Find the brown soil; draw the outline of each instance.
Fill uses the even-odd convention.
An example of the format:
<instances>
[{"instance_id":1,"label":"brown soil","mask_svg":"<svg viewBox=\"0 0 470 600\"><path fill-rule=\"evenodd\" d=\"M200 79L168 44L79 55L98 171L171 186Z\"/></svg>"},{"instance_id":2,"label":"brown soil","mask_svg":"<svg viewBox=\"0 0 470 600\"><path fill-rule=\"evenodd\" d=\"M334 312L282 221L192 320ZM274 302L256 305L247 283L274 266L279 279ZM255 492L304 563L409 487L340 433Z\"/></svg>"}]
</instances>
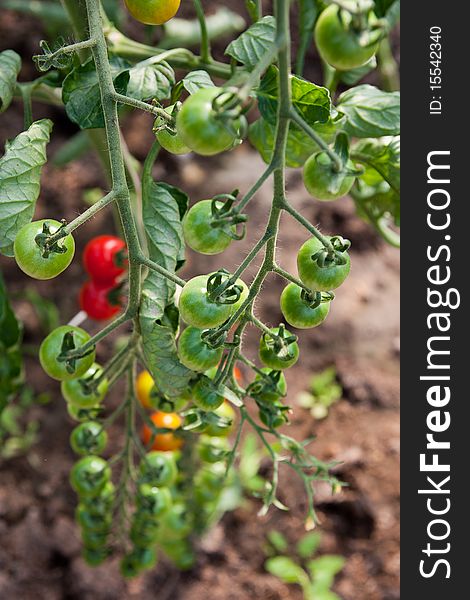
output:
<instances>
[{"instance_id":1,"label":"brown soil","mask_svg":"<svg viewBox=\"0 0 470 600\"><path fill-rule=\"evenodd\" d=\"M313 374L334 363L345 395L324 422L315 423L306 410L296 407L288 433L299 439L315 435L312 451L321 459L342 461L337 474L349 486L334 498L322 485L317 488L317 509L321 520L322 552L343 554L348 560L335 588L343 600L398 600L399 524L399 415L398 411L399 253L383 244L369 228L355 216L352 203L347 199L328 205L311 200L303 188L299 172L291 171L288 177L289 198L314 223L320 223L323 231L339 233L352 241L352 274L338 293L327 322L319 329L300 333L301 359L287 374L291 406ZM49 391L54 401L31 412L41 421L40 440L29 455L2 463L0 472L0 598L95 600L146 599L171 600L203 600L209 593L212 600L278 600L302 598L296 586L285 586L263 571L263 544L267 530L280 529L292 542L302 536L306 502L301 484L287 469L282 472L279 498L291 508L289 514L272 509L266 518L257 517L258 503L256 499L224 518L204 542L195 569L182 575L163 560L154 571L126 584L118 574L117 559L92 571L81 559L78 532L73 520L75 498L66 479L74 458L67 441L72 427L57 387L42 372L34 360L27 359L27 376L37 391ZM232 153L213 159L186 160L164 157L154 175L177 184L196 200L239 187L243 193L257 177L264 165L246 144ZM91 155L61 169L47 166L36 217L55 215L70 219L83 210L82 190L103 184L97 160ZM12 292L33 284L39 293L57 302L64 323L77 312L76 296L85 276L77 259L60 279L60 285L30 283L10 260L0 259L0 266ZM261 233L272 193L268 183L251 204L247 240L234 244L222 257L228 270L238 263ZM1 38L25 56L30 56L40 35L27 20L5 11L2 15ZM295 252L308 235L288 217L283 219L278 253L283 266L295 273ZM125 132L131 151L142 158L151 142L151 120L145 115L134 115L126 121ZM260 317L273 326L281 321L278 299L284 283L272 277L256 307ZM55 122L55 134L49 150L50 156L74 130L60 111L39 107L34 118L48 114ZM98 232L110 232L109 216L101 214L77 233L78 256L87 239ZM37 344L43 335L29 306L21 302L16 306L26 325L26 342ZM13 137L22 127L21 106L1 117L2 139ZM186 278L221 264L210 258L191 254L182 276ZM246 351L255 358L257 332L249 330ZM108 341L99 348L100 360L105 359L111 345ZM121 438L119 426L110 433L117 447ZM28 31L28 42L17 32L20 25L23 32ZM90 332L98 329L97 324L85 323Z\"/></svg>"}]
</instances>

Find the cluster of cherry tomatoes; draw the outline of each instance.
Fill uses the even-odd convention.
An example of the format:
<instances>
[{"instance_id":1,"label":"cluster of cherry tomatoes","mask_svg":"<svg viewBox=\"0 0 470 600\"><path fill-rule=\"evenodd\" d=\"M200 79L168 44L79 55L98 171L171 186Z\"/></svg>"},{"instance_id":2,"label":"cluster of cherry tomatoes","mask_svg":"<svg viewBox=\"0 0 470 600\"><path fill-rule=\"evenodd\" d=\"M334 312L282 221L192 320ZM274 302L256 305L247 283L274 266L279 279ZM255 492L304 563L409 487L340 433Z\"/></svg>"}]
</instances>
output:
<instances>
[{"instance_id":1,"label":"cluster of cherry tomatoes","mask_svg":"<svg viewBox=\"0 0 470 600\"><path fill-rule=\"evenodd\" d=\"M124 241L116 236L106 235L101 235L89 241L86 246L83 253L83 265L90 278L82 287L79 296L80 308L93 320L107 320L118 314L121 309L121 279L126 270L127 261Z\"/></svg>"}]
</instances>

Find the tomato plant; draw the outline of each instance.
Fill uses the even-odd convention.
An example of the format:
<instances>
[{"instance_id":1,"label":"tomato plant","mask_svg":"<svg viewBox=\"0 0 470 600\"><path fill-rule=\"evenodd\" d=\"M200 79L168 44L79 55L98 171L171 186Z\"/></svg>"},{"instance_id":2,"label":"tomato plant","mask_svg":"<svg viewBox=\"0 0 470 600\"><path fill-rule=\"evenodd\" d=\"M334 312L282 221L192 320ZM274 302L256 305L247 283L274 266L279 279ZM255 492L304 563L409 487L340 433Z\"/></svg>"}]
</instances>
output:
<instances>
[{"instance_id":1,"label":"tomato plant","mask_svg":"<svg viewBox=\"0 0 470 600\"><path fill-rule=\"evenodd\" d=\"M199 25L199 52L182 29L182 42L149 35L166 43L154 47L136 42L113 26L99 0L62 0L77 39L71 44L42 42L34 61L42 75L32 81L17 81L22 59L11 49L1 53L0 111L5 111L15 95L23 101L25 128L8 144L0 161L0 251L34 279L51 279L66 269L74 256L74 233L106 208L114 211L121 238L111 234L104 218L102 235L89 239L83 250L83 268L88 278L80 293L79 306L91 320L110 322L92 325L93 335L76 325L84 314L79 311L68 324L53 328L39 348L39 360L46 373L60 383L69 416L76 423L69 440L78 458L69 476L78 497L76 520L81 530L84 560L93 567L121 551L121 574L130 578L153 566L161 550L181 569L191 568L195 560L194 543L222 514L236 486L242 430L249 426L273 462L272 476L253 489L266 510L278 505L279 463L296 472L306 489L308 527L316 521L312 488L317 480L340 486L330 466L312 455L304 442L288 436L288 369L295 365L301 352L296 335L282 323L263 323L258 317L258 297L279 277L285 283L278 307L288 326L303 329L319 326L327 317L334 290L345 284L350 270L349 242L336 231L324 233L292 205L286 183L286 166L303 170L305 197L331 201L349 194L359 214L388 242L399 245L399 95L392 86L393 63L377 65L389 89L361 83L361 78L376 67L375 52L385 43L396 12L366 1L332 4L299 2L303 18L296 29L290 21L290 1L273 0L271 13L263 13L267 3L246 2L252 23L226 47L224 60L215 60L202 0L192 0ZM58 201L47 209L56 218L32 221L40 192L41 174L53 124L49 119L34 120L35 100L62 106L76 129L93 132L88 141L102 158L110 190L66 222ZM188 165L193 153L208 157L234 151L251 142L267 165L251 187L237 190L220 189L214 197L197 201L173 183L154 180L154 173L165 173L166 161ZM2 352L0 411L16 393L23 366L17 352L22 330L4 299L0 303L0 348ZM119 125L126 116L123 106L150 114L154 136L142 166L132 155ZM265 225L255 218L253 247L242 251L229 272L223 253L233 242L245 238L259 190L270 182L273 190ZM159 26L178 12L180 0L125 0L129 13L141 23ZM285 271L278 241L283 215L289 215L308 238L297 252L298 274ZM324 82L311 82L302 75L306 53L313 39L326 65ZM184 277L186 246L217 260L198 263L200 275ZM258 332L259 356L250 356L245 334L249 326ZM293 70L291 63L293 34L300 40ZM124 441L112 438L118 422L122 424ZM68 293L66 283L53 288L58 297ZM118 389L116 406L106 398L111 389ZM166 156L157 169L161 149L184 158ZM211 177L210 159L197 159ZM95 361L96 352L106 354L101 367ZM115 345L108 343L117 330L121 334Z\"/></svg>"}]
</instances>

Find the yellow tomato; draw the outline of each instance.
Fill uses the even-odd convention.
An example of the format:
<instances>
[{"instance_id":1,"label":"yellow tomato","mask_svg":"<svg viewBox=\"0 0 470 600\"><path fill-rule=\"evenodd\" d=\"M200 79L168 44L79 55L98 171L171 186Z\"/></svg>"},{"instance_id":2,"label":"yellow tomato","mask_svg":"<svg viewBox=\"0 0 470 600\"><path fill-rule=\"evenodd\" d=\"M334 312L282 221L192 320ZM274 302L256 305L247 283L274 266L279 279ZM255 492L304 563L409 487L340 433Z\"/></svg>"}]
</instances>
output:
<instances>
[{"instance_id":1,"label":"yellow tomato","mask_svg":"<svg viewBox=\"0 0 470 600\"><path fill-rule=\"evenodd\" d=\"M130 14L137 20L145 24L154 25L160 25L166 22L175 16L179 8L181 0L125 0L125 3Z\"/></svg>"},{"instance_id":2,"label":"yellow tomato","mask_svg":"<svg viewBox=\"0 0 470 600\"><path fill-rule=\"evenodd\" d=\"M154 381L149 372L147 371L142 371L138 376L136 380L135 389L137 397L140 403L144 408L148 409L152 409L151 396L150 398L151 391L154 386Z\"/></svg>"}]
</instances>

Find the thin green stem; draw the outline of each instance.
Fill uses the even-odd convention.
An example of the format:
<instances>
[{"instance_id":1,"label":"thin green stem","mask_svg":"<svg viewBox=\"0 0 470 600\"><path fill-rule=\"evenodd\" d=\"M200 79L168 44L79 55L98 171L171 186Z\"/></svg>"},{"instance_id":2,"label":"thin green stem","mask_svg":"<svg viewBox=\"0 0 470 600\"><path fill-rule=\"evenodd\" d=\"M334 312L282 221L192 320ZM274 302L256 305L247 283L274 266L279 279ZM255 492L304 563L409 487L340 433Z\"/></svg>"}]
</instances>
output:
<instances>
[{"instance_id":1,"label":"thin green stem","mask_svg":"<svg viewBox=\"0 0 470 600\"><path fill-rule=\"evenodd\" d=\"M260 321L257 317L252 314L250 317L250 321L258 328L264 333L268 335L272 335L272 332L270 328Z\"/></svg>"},{"instance_id":2,"label":"thin green stem","mask_svg":"<svg viewBox=\"0 0 470 600\"><path fill-rule=\"evenodd\" d=\"M299 287L310 293L312 291L298 278L283 269L277 265L273 265L272 272L295 284Z\"/></svg>"},{"instance_id":3,"label":"thin green stem","mask_svg":"<svg viewBox=\"0 0 470 600\"><path fill-rule=\"evenodd\" d=\"M32 100L33 84L29 84L20 86L21 98L22 96L24 111L24 126L25 130L29 129L33 121Z\"/></svg>"},{"instance_id":4,"label":"thin green stem","mask_svg":"<svg viewBox=\"0 0 470 600\"><path fill-rule=\"evenodd\" d=\"M208 64L210 63L212 59L211 54L210 41L207 28L206 19L204 11L201 0L193 0L196 11L197 17L199 22L201 35L201 47L200 51L201 55L201 61Z\"/></svg>"},{"instance_id":5,"label":"thin green stem","mask_svg":"<svg viewBox=\"0 0 470 600\"><path fill-rule=\"evenodd\" d=\"M123 95L119 93L115 92L113 95L113 97L117 102L133 107L160 117L171 123L174 121L173 117L167 112L163 109L158 107L136 99Z\"/></svg>"},{"instance_id":6,"label":"thin green stem","mask_svg":"<svg viewBox=\"0 0 470 600\"><path fill-rule=\"evenodd\" d=\"M329 250L333 251L334 249L330 241L326 237L322 235L316 227L315 227L304 217L286 201L283 204L284 210L300 223Z\"/></svg>"},{"instance_id":7,"label":"thin green stem","mask_svg":"<svg viewBox=\"0 0 470 600\"><path fill-rule=\"evenodd\" d=\"M156 272L177 284L178 286L183 287L186 285L186 281L181 278L175 274L162 267L143 254L139 255L139 262L151 270Z\"/></svg>"}]
</instances>

